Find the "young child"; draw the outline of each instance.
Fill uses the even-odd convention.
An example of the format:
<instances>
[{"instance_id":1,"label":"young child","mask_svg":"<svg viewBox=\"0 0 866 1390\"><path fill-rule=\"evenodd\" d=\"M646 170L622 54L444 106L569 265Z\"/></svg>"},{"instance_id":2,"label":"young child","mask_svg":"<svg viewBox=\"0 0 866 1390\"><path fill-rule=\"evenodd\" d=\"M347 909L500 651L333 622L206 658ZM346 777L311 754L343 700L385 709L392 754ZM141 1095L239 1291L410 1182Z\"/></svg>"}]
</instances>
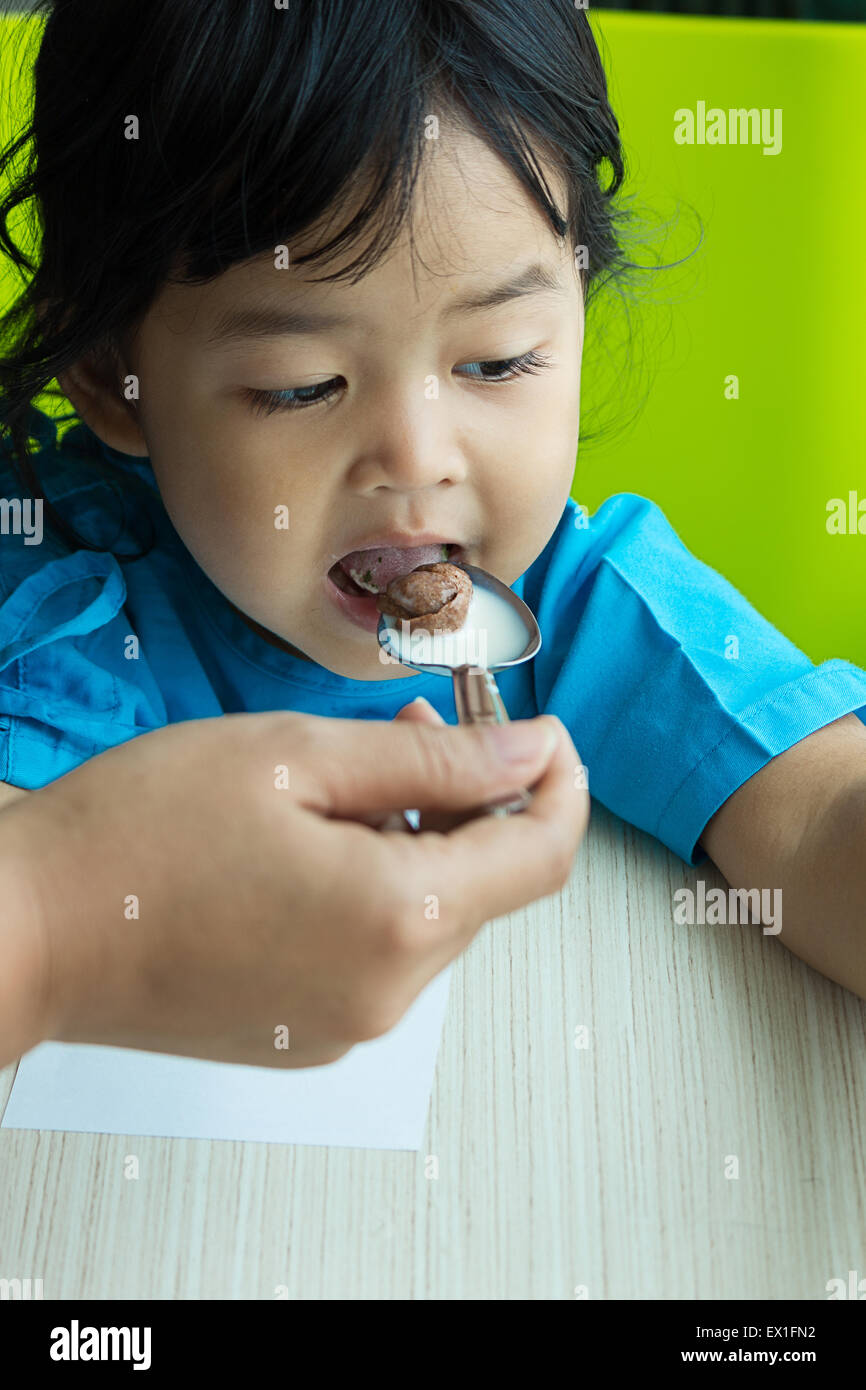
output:
<instances>
[{"instance_id":1,"label":"young child","mask_svg":"<svg viewBox=\"0 0 866 1390\"><path fill-rule=\"evenodd\" d=\"M783 943L865 997L866 673L843 659L815 666L720 576L688 552L651 500L616 493L589 519L572 500L586 306L599 286L626 273L615 208L624 164L598 52L584 11L561 2L313 0L302 6L223 0L157 0L115 8L74 0L51 9L35 68L34 171L5 201L4 213L34 194L44 235L31 282L6 320L0 377L7 428L0 483L5 499L44 499L44 533L0 537L0 777L12 788L39 789L140 733L207 716L285 710L349 719L390 720L417 694L453 724L451 683L380 661L373 575L403 547L405 569L449 553L500 576L536 613L544 643L535 661L502 673L498 683L513 721L556 714L575 739L595 797L694 866L710 855L733 886L785 891ZM80 420L63 432L31 402L56 377ZM729 633L739 636L739 659L724 657ZM4 250L26 268L5 225Z\"/></svg>"}]
</instances>

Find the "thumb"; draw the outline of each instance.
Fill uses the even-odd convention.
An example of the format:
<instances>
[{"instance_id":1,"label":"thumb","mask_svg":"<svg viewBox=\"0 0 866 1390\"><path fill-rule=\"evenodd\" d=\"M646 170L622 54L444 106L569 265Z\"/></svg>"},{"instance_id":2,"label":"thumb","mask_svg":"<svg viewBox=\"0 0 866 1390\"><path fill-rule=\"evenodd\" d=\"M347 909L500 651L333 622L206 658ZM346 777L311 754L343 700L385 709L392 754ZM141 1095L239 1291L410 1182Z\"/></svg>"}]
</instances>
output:
<instances>
[{"instance_id":1,"label":"thumb","mask_svg":"<svg viewBox=\"0 0 866 1390\"><path fill-rule=\"evenodd\" d=\"M405 808L467 810L540 779L558 745L557 721L550 715L503 725L441 726L411 721L377 721L338 719L315 720L315 736L303 740L293 766L298 774L292 782L299 803L324 815L348 817Z\"/></svg>"}]
</instances>

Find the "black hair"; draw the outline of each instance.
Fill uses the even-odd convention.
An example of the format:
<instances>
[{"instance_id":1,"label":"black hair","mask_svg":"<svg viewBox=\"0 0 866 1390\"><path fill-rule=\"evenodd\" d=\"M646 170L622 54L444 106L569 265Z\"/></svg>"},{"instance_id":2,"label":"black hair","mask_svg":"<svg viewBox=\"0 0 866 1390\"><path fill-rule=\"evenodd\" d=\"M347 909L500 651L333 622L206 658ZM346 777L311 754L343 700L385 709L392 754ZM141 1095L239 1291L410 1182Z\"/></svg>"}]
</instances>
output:
<instances>
[{"instance_id":1,"label":"black hair","mask_svg":"<svg viewBox=\"0 0 866 1390\"><path fill-rule=\"evenodd\" d=\"M43 23L35 64L32 120L0 155L0 173L10 185L0 204L0 248L30 280L0 322L0 394L16 466L27 487L40 489L28 448L35 431L32 401L51 386L58 374L92 351L115 361L119 343L141 320L166 282L204 283L239 262L293 241L341 208L365 176L370 190L357 210L326 242L291 263L325 264L367 240L360 254L324 280L358 279L381 260L407 219L425 146L426 117L453 119L482 138L511 168L559 237L589 249L582 280L587 307L602 285L638 267L626 259L618 229L626 213L616 205L625 172L618 122L610 106L602 61L586 12L566 0L267 0L38 0L28 24ZM28 204L39 246L32 259L12 240L9 215ZM561 173L568 191L566 207L558 207L538 157ZM78 546L102 550L74 531L47 503L49 517ZM94 467L111 474L105 451L94 450ZM138 118L138 139L128 139L131 116Z\"/></svg>"}]
</instances>

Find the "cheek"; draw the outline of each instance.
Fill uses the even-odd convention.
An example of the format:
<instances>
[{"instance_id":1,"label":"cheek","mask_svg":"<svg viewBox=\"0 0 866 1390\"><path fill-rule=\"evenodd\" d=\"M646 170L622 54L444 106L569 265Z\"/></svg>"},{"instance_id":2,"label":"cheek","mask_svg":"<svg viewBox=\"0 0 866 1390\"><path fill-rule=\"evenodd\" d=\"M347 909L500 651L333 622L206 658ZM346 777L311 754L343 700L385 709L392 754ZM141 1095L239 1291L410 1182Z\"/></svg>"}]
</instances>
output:
<instances>
[{"instance_id":1,"label":"cheek","mask_svg":"<svg viewBox=\"0 0 866 1390\"><path fill-rule=\"evenodd\" d=\"M162 370L151 352L147 378L152 388L142 407L142 424L147 436L151 466L168 516L187 549L212 582L242 608L255 610L263 601L286 605L303 587L303 578L316 570L316 552L322 528L321 473L286 452L285 434L232 405L223 405L210 386L201 386L189 365L165 357Z\"/></svg>"},{"instance_id":2,"label":"cheek","mask_svg":"<svg viewBox=\"0 0 866 1390\"><path fill-rule=\"evenodd\" d=\"M179 535L194 553L224 545L245 499L239 491L233 475L219 466L212 456L202 451L202 440L197 440L195 448L182 443L167 456L151 453L151 462L165 507Z\"/></svg>"},{"instance_id":3,"label":"cheek","mask_svg":"<svg viewBox=\"0 0 866 1390\"><path fill-rule=\"evenodd\" d=\"M501 577L512 583L540 554L558 524L573 484L579 431L579 384L568 367L553 371L542 387L539 379L534 380L532 400L516 419L493 458L487 501L489 561ZM579 360L573 366L579 379Z\"/></svg>"},{"instance_id":4,"label":"cheek","mask_svg":"<svg viewBox=\"0 0 866 1390\"><path fill-rule=\"evenodd\" d=\"M580 355L563 364L549 382L541 408L541 418L533 438L532 453L534 471L539 481L539 491L548 493L548 500L559 496L561 509L572 486L577 457L580 423Z\"/></svg>"},{"instance_id":5,"label":"cheek","mask_svg":"<svg viewBox=\"0 0 866 1390\"><path fill-rule=\"evenodd\" d=\"M510 421L502 455L508 459L514 491L528 501L533 512L544 506L545 500L570 488L576 463L579 428L579 385L569 363L536 378L529 386L525 408L516 419ZM579 378L579 361L572 368Z\"/></svg>"},{"instance_id":6,"label":"cheek","mask_svg":"<svg viewBox=\"0 0 866 1390\"><path fill-rule=\"evenodd\" d=\"M228 582L235 586L249 576L253 585L285 563L289 550L286 522L292 526L291 499L245 456L225 444L208 450L199 438L195 448L180 446L170 459L152 457L152 464L166 510L181 539L210 578L222 588Z\"/></svg>"}]
</instances>

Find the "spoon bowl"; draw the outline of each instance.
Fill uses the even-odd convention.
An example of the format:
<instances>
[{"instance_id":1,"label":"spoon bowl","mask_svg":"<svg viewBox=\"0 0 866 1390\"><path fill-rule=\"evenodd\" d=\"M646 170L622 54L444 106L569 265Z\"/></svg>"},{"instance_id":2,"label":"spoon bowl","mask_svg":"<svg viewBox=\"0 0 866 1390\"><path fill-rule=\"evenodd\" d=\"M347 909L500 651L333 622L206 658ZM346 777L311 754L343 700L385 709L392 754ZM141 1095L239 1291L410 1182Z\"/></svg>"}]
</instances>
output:
<instances>
[{"instance_id":1,"label":"spoon bowl","mask_svg":"<svg viewBox=\"0 0 866 1390\"><path fill-rule=\"evenodd\" d=\"M543 643L538 623L526 603L498 578L481 568L464 562L453 562L467 573L473 582L473 593L465 623L454 632L402 632L396 621L383 614L376 631L380 646L393 660L419 671L451 678L459 724L504 724L510 721L493 673L516 666L534 657ZM478 813L504 817L521 811L531 803L531 792L521 788L517 793L482 807Z\"/></svg>"},{"instance_id":2,"label":"spoon bowl","mask_svg":"<svg viewBox=\"0 0 866 1390\"><path fill-rule=\"evenodd\" d=\"M540 629L528 605L505 584L487 571L464 562L453 562L457 568L464 570L473 581L473 597L465 623L455 633L428 634L409 634L408 642L401 634L396 621L383 614L380 619L377 634L380 645L394 660L423 672L450 676L464 666L476 666L492 672L518 665L536 655L542 644ZM493 643L493 652L488 655L489 630L473 622L473 610L479 607L477 595L479 590L493 599L484 603L481 621L496 622L497 605L510 615L507 622L498 621Z\"/></svg>"}]
</instances>

